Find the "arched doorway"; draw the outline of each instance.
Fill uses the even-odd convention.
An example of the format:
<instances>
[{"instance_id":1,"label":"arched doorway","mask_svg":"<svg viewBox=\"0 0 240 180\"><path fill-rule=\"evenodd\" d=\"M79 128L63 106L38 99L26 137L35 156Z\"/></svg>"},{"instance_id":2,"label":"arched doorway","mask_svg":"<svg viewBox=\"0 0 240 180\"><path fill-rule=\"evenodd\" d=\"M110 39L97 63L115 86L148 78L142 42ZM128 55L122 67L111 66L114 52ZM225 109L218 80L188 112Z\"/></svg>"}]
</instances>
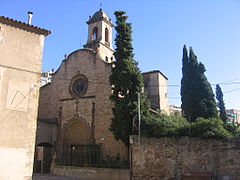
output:
<instances>
[{"instance_id":1,"label":"arched doorway","mask_svg":"<svg viewBox=\"0 0 240 180\"><path fill-rule=\"evenodd\" d=\"M91 130L86 120L82 118L73 118L69 120L68 121L63 127L62 134L64 144L65 143L73 145L87 144L91 144L92 143Z\"/></svg>"},{"instance_id":2,"label":"arched doorway","mask_svg":"<svg viewBox=\"0 0 240 180\"><path fill-rule=\"evenodd\" d=\"M100 145L94 144L93 138L91 134L91 129L89 125L85 119L81 118L72 118L66 121L68 122L63 126L62 135L63 146L62 147L62 152L58 155L60 155L59 159L60 165L71 166L95 166L100 163L101 157Z\"/></svg>"}]
</instances>

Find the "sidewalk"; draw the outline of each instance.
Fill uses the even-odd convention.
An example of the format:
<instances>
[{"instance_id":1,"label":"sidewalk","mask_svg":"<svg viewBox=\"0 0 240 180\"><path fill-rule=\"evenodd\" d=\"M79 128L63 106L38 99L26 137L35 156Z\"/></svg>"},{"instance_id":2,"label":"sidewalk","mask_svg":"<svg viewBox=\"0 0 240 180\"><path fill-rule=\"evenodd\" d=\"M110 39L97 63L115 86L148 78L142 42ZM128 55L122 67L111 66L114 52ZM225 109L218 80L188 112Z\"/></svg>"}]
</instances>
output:
<instances>
[{"instance_id":1,"label":"sidewalk","mask_svg":"<svg viewBox=\"0 0 240 180\"><path fill-rule=\"evenodd\" d=\"M59 176L55 176L47 174L34 174L33 176L33 180L89 180L87 179L79 178L67 177Z\"/></svg>"}]
</instances>

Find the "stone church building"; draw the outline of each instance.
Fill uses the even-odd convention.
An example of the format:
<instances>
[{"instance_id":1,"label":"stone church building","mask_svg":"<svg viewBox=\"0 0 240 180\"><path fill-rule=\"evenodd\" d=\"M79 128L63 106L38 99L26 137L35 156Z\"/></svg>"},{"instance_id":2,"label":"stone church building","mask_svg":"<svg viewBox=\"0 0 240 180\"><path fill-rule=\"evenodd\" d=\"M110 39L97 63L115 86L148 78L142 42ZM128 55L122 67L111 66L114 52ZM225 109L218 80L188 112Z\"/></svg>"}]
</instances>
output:
<instances>
[{"instance_id":1,"label":"stone church building","mask_svg":"<svg viewBox=\"0 0 240 180\"><path fill-rule=\"evenodd\" d=\"M87 41L83 48L75 51L68 55L62 62L58 70L52 74L51 82L41 87L38 119L37 146L48 144L55 145L61 149L64 143L72 145L91 144L101 144L101 149L103 156L109 155L115 157L118 153L122 157L127 157L127 149L121 141L115 141L113 134L109 131L112 115L112 110L113 104L109 98L111 91L111 86L109 82L109 78L112 68L112 64L114 60L113 53L112 28L114 26L108 16L100 9L87 21L88 27L88 32ZM155 86L160 83L167 85L167 79L163 74L158 71L152 71L144 74L145 88L148 92L148 97L154 104L155 109L161 109L168 112L167 91L167 86Z\"/></svg>"}]
</instances>

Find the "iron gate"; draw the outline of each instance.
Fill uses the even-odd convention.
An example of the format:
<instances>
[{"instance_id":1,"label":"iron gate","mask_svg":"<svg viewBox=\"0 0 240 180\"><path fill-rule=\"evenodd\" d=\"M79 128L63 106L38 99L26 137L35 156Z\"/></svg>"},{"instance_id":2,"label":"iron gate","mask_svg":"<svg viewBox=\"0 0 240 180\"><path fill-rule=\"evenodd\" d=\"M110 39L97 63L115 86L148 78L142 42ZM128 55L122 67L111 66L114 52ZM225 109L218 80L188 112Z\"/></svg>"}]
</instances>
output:
<instances>
[{"instance_id":1,"label":"iron gate","mask_svg":"<svg viewBox=\"0 0 240 180\"><path fill-rule=\"evenodd\" d=\"M102 160L101 149L101 145L94 144L80 145L74 145L64 144L63 146L63 150L59 159L59 163L60 165L69 166L91 167L99 167L101 164Z\"/></svg>"}]
</instances>

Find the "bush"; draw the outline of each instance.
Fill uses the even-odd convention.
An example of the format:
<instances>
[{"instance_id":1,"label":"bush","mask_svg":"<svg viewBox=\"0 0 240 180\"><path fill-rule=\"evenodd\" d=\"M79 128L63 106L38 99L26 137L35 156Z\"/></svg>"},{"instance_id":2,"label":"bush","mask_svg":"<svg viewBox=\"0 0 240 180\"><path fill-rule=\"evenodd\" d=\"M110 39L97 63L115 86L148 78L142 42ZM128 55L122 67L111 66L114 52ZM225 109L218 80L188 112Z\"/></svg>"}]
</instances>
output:
<instances>
[{"instance_id":1,"label":"bush","mask_svg":"<svg viewBox=\"0 0 240 180\"><path fill-rule=\"evenodd\" d=\"M210 139L211 138L218 139L233 138L234 136L234 135L224 128L224 124L222 120L217 118L213 118L205 119L201 117L200 118L196 118L198 119L193 123L191 124L190 131L190 137L195 137L206 138Z\"/></svg>"},{"instance_id":2,"label":"bush","mask_svg":"<svg viewBox=\"0 0 240 180\"><path fill-rule=\"evenodd\" d=\"M129 168L129 165L128 160L124 159L121 159L120 154L117 154L117 156L109 156L107 155L105 159L103 161L103 167L112 168L127 168L125 169Z\"/></svg>"},{"instance_id":3,"label":"bush","mask_svg":"<svg viewBox=\"0 0 240 180\"><path fill-rule=\"evenodd\" d=\"M148 137L173 137L186 136L188 132L187 130L189 126L189 124L186 119L179 115L171 115L169 116L161 113L156 115L151 115L151 117L146 120L143 121L142 128L142 134Z\"/></svg>"},{"instance_id":4,"label":"bush","mask_svg":"<svg viewBox=\"0 0 240 180\"><path fill-rule=\"evenodd\" d=\"M141 130L143 135L147 137L156 137L154 138L163 137L181 137L183 136L196 137L208 139L222 139L240 137L240 125L225 123L220 119L214 118L205 119L201 117L197 118L195 122L190 123L183 117L181 115L175 114L169 116L165 114L152 115L143 121Z\"/></svg>"},{"instance_id":5,"label":"bush","mask_svg":"<svg viewBox=\"0 0 240 180\"><path fill-rule=\"evenodd\" d=\"M225 129L234 136L236 137L240 137L240 125L239 124L229 123L225 123L224 126Z\"/></svg>"}]
</instances>

